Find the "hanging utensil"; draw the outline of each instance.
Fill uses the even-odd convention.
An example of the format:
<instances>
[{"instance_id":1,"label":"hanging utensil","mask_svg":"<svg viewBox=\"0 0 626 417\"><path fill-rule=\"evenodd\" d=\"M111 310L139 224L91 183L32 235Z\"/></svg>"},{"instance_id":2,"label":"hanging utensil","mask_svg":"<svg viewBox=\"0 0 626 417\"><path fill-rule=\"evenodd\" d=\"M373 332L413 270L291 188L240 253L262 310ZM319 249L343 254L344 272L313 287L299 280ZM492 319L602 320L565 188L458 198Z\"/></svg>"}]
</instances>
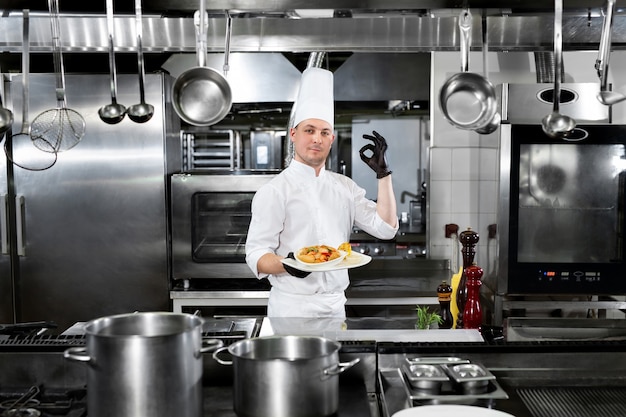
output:
<instances>
[{"instance_id":1,"label":"hanging utensil","mask_svg":"<svg viewBox=\"0 0 626 417\"><path fill-rule=\"evenodd\" d=\"M117 102L117 79L114 46L114 25L113 4L113 0L106 0L107 23L109 34L109 55L111 99L111 103L103 106L99 109L98 113L102 121L109 124L116 124L120 122L124 119L126 111L125 107Z\"/></svg>"},{"instance_id":2,"label":"hanging utensil","mask_svg":"<svg viewBox=\"0 0 626 417\"><path fill-rule=\"evenodd\" d=\"M599 54L595 64L595 68L601 81L600 86L600 92L596 95L599 102L605 105L612 105L620 102L626 100L626 95L616 92L608 90L608 80L609 66L613 17L615 6L615 0L607 0L606 13L604 19L599 49Z\"/></svg>"},{"instance_id":3,"label":"hanging utensil","mask_svg":"<svg viewBox=\"0 0 626 417\"><path fill-rule=\"evenodd\" d=\"M568 116L559 113L560 94L561 90L562 66L562 17L563 9L562 0L555 0L554 37L554 77L553 108L553 112L542 119L542 127L544 132L549 136L555 138L563 138L570 134L576 126L575 120Z\"/></svg>"},{"instance_id":4,"label":"hanging utensil","mask_svg":"<svg viewBox=\"0 0 626 417\"><path fill-rule=\"evenodd\" d=\"M150 120L154 113L154 106L145 102L145 74L143 53L142 44L142 9L141 0L135 0L136 23L137 39L137 47L138 69L139 81L140 99L140 103L130 106L127 112L130 119L137 123L144 123Z\"/></svg>"},{"instance_id":5,"label":"hanging utensil","mask_svg":"<svg viewBox=\"0 0 626 417\"><path fill-rule=\"evenodd\" d=\"M47 110L40 114L33 120L31 128L31 138L36 146L41 150L50 152L49 145L51 144L55 152L67 151L77 145L82 139L85 133L85 120L78 112L67 107L65 91L65 79L60 40L59 7L57 0L47 0L50 13L53 47L53 56L55 69L57 108Z\"/></svg>"},{"instance_id":6,"label":"hanging utensil","mask_svg":"<svg viewBox=\"0 0 626 417\"><path fill-rule=\"evenodd\" d=\"M3 106L2 98L0 95L0 138L1 140L1 135L5 133L12 125L13 121L13 113L8 109Z\"/></svg>"},{"instance_id":7,"label":"hanging utensil","mask_svg":"<svg viewBox=\"0 0 626 417\"><path fill-rule=\"evenodd\" d=\"M5 154L9 160L15 165L26 170L37 171L43 171L53 166L57 160L57 153L52 145L44 139L39 139L39 145L45 147L45 152L35 147L30 135L29 108L29 74L30 70L29 25L29 10L23 10L23 41L22 64L22 124L20 132L7 138L4 145Z\"/></svg>"},{"instance_id":8,"label":"hanging utensil","mask_svg":"<svg viewBox=\"0 0 626 417\"><path fill-rule=\"evenodd\" d=\"M2 139L2 135L11 127L14 119L13 114L10 110L4 107L1 95L0 96L0 140Z\"/></svg>"},{"instance_id":9,"label":"hanging utensil","mask_svg":"<svg viewBox=\"0 0 626 417\"><path fill-rule=\"evenodd\" d=\"M194 15L196 34L197 66L182 73L175 81L172 92L172 101L176 112L183 121L196 126L209 126L219 122L228 114L232 105L232 94L230 86L225 77L217 71L205 66L206 60L206 11L205 0L200 0L200 8ZM228 60L232 27L231 17L227 14L226 31L224 70L228 70Z\"/></svg>"},{"instance_id":10,"label":"hanging utensil","mask_svg":"<svg viewBox=\"0 0 626 417\"><path fill-rule=\"evenodd\" d=\"M487 24L487 17L485 12L482 17L481 21L482 25L482 34L483 46L482 51L483 67L483 71L485 79L488 79L488 47ZM499 127L501 122L501 118L500 113L496 111L491 121L484 126L477 129L475 131L480 134L490 134L494 132Z\"/></svg>"},{"instance_id":11,"label":"hanging utensil","mask_svg":"<svg viewBox=\"0 0 626 417\"><path fill-rule=\"evenodd\" d=\"M469 72L469 54L471 43L472 15L469 9L465 9L460 15L458 27L460 32L461 72L455 74L447 80L441 88L439 97L440 107L445 118L451 123L460 129L473 130L482 128L492 121L497 111L497 102L495 88L486 78L479 74Z\"/></svg>"}]
</instances>

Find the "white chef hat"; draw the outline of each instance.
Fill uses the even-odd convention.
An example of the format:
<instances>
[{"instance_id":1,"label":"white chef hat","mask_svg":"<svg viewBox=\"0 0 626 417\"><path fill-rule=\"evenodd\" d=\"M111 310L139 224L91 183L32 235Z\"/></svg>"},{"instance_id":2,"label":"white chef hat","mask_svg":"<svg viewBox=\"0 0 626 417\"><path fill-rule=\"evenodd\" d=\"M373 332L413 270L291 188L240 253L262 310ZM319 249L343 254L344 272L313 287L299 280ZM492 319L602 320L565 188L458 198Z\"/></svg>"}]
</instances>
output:
<instances>
[{"instance_id":1,"label":"white chef hat","mask_svg":"<svg viewBox=\"0 0 626 417\"><path fill-rule=\"evenodd\" d=\"M300 87L296 102L294 103L295 111L292 126L297 126L301 121L314 118L327 121L333 129L334 123L334 107L333 84L333 73L327 70L316 67L309 67L302 74Z\"/></svg>"}]
</instances>

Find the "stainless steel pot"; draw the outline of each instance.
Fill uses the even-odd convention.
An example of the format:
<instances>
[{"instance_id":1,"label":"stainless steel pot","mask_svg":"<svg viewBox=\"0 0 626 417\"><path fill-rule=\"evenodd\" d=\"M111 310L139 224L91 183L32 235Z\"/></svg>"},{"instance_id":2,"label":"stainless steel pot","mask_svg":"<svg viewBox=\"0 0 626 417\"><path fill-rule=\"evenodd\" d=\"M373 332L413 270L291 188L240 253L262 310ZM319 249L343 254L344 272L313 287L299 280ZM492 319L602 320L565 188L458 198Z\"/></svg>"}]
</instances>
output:
<instances>
[{"instance_id":1,"label":"stainless steel pot","mask_svg":"<svg viewBox=\"0 0 626 417\"><path fill-rule=\"evenodd\" d=\"M469 53L471 42L472 17L468 8L462 12L459 18L459 27L461 39L460 45L461 55L461 72L455 74L448 79L441 88L439 97L440 107L445 118L458 128L470 130L484 129L497 117L497 100L495 88L488 79L477 73L468 72L469 66Z\"/></svg>"},{"instance_id":2,"label":"stainless steel pot","mask_svg":"<svg viewBox=\"0 0 626 417\"><path fill-rule=\"evenodd\" d=\"M203 370L202 353L212 351L222 346L222 342L214 339L202 341L202 319L195 315L161 312L148 312L104 317L88 322L85 327L86 337L86 346L69 348L64 353L64 357L70 360L85 362L88 366L88 407L90 417L131 416L172 417L203 417L202 376Z\"/></svg>"},{"instance_id":3,"label":"stainless steel pot","mask_svg":"<svg viewBox=\"0 0 626 417\"><path fill-rule=\"evenodd\" d=\"M347 363L339 363L338 352L341 346L338 342L316 336L271 336L242 340L230 346L217 349L213 354L213 358L219 363L225 365L233 365L234 375L234 410L239 417L321 417L337 413L339 397L338 375L358 363L359 358ZM218 358L219 353L226 349L233 357L232 362Z\"/></svg>"}]
</instances>

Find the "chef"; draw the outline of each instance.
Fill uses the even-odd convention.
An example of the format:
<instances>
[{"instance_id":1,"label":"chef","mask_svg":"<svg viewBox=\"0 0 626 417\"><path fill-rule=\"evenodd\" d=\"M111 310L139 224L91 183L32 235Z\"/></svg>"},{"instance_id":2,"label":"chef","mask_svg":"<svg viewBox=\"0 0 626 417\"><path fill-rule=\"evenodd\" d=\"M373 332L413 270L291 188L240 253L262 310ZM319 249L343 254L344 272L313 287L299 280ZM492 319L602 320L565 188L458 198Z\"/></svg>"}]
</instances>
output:
<instances>
[{"instance_id":1,"label":"chef","mask_svg":"<svg viewBox=\"0 0 626 417\"><path fill-rule=\"evenodd\" d=\"M281 260L304 247L323 244L336 247L349 240L354 225L379 239L392 239L399 228L391 172L385 154L387 147L386 139L375 131L372 135L363 135L363 139L371 141L360 150L361 159L374 170L378 179L377 202L367 199L364 190L348 177L325 169L326 161L335 138L333 128L334 120L333 75L330 71L313 67L303 71L292 124L288 134L294 149L293 158L286 169L257 191L252 202L252 217L246 244L246 262L259 279L267 277L272 286L268 304L268 317L345 317L345 291L349 284L348 269L325 272L307 272L284 265Z\"/></svg>"}]
</instances>

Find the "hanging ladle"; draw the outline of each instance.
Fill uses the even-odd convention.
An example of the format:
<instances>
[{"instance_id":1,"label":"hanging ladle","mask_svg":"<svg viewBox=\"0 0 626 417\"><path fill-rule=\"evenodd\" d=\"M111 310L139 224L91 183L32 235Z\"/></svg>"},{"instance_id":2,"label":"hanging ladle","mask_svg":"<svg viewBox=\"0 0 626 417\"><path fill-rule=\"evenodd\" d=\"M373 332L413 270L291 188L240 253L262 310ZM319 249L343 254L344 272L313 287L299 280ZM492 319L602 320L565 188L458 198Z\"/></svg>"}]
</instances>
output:
<instances>
[{"instance_id":1,"label":"hanging ladle","mask_svg":"<svg viewBox=\"0 0 626 417\"><path fill-rule=\"evenodd\" d=\"M615 6L615 0L607 0L607 4L601 37L598 57L595 64L596 69L601 82L600 91L597 95L598 101L605 105L612 105L620 102L626 100L626 96L618 92L609 91L607 87L608 79L609 65L613 19L613 15Z\"/></svg>"},{"instance_id":2,"label":"hanging ladle","mask_svg":"<svg viewBox=\"0 0 626 417\"><path fill-rule=\"evenodd\" d=\"M145 83L144 62L142 46L142 11L141 0L135 0L136 20L137 42L138 71L139 75L140 103L130 106L127 111L129 118L137 123L144 123L150 120L154 113L154 106L150 105L145 102Z\"/></svg>"},{"instance_id":3,"label":"hanging ladle","mask_svg":"<svg viewBox=\"0 0 626 417\"><path fill-rule=\"evenodd\" d=\"M116 124L120 122L124 119L126 111L125 107L117 102L117 80L114 47L114 30L113 7L113 0L106 0L106 5L107 23L109 34L109 58L110 72L111 94L111 103L103 106L99 109L98 113L102 121L109 124Z\"/></svg>"},{"instance_id":4,"label":"hanging ladle","mask_svg":"<svg viewBox=\"0 0 626 417\"><path fill-rule=\"evenodd\" d=\"M562 70L562 17L563 9L562 0L555 0L554 40L554 65L555 71L554 78L555 82L553 96L553 112L542 119L542 127L544 132L549 136L555 138L563 138L569 135L574 129L576 125L575 120L565 115L559 113L559 107Z\"/></svg>"}]
</instances>

